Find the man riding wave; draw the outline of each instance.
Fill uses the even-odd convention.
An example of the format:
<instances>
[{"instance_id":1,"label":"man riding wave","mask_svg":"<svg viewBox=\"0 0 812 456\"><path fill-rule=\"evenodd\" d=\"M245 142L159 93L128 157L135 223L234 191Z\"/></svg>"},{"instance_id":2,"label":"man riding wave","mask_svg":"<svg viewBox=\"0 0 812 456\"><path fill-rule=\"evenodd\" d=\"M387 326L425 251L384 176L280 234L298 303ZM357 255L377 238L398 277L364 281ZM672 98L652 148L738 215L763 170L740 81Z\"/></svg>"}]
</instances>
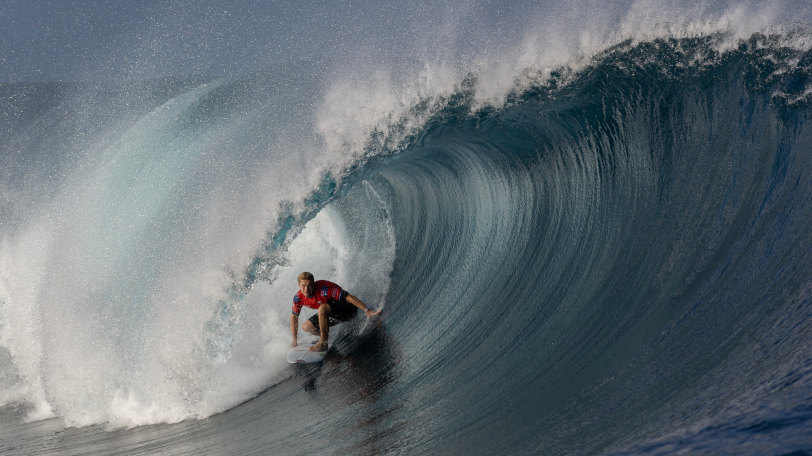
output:
<instances>
[{"instance_id":1,"label":"man riding wave","mask_svg":"<svg viewBox=\"0 0 812 456\"><path fill-rule=\"evenodd\" d=\"M312 273L304 272L298 276L299 289L293 298L292 314L290 320L290 324L292 336L292 347L297 346L298 326L298 318L303 306L319 310L316 314L302 324L302 329L307 332L320 337L319 341L310 348L311 351L323 351L327 349L327 343L330 326L351 320L357 315L358 309L363 310L368 318L380 314L381 310L374 311L370 309L358 298L348 293L335 283L324 280L316 281Z\"/></svg>"}]
</instances>

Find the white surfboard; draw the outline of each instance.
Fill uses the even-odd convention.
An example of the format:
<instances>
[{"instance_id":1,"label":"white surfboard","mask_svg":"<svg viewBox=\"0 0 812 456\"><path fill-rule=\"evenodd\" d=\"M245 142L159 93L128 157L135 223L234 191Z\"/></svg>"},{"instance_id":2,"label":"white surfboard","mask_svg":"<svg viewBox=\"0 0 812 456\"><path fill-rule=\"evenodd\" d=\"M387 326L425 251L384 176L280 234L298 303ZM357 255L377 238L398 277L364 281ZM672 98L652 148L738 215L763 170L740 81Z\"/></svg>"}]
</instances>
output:
<instances>
[{"instance_id":1,"label":"white surfboard","mask_svg":"<svg viewBox=\"0 0 812 456\"><path fill-rule=\"evenodd\" d=\"M310 351L310 345L300 344L290 349L287 355L287 361L292 364L303 363L315 363L323 361L327 351Z\"/></svg>"}]
</instances>

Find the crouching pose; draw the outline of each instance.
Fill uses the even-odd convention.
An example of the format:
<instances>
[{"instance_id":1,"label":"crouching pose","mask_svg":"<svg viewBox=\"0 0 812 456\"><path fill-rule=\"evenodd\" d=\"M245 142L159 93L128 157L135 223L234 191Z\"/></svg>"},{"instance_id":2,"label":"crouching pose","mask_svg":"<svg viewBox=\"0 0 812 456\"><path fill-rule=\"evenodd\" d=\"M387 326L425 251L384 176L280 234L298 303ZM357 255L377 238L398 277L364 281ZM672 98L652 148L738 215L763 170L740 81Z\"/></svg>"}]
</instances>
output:
<instances>
[{"instance_id":1,"label":"crouching pose","mask_svg":"<svg viewBox=\"0 0 812 456\"><path fill-rule=\"evenodd\" d=\"M327 349L329 327L352 319L356 316L359 309L366 313L368 318L380 314L380 310L374 311L370 309L359 299L348 293L336 284L325 280L315 281L312 273L304 272L298 276L299 291L294 295L290 324L292 336L292 347L297 346L298 324L298 318L303 306L319 310L317 314L313 316L302 324L302 329L307 332L320 337L319 342L312 346L310 351L323 351Z\"/></svg>"}]
</instances>

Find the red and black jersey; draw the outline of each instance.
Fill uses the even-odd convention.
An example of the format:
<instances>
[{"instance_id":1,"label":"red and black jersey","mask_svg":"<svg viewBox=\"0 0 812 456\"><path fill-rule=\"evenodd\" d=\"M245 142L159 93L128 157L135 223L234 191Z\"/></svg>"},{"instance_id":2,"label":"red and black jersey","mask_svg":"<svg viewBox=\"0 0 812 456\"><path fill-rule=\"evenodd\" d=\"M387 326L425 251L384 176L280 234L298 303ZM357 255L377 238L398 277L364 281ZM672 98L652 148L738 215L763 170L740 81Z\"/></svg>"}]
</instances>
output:
<instances>
[{"instance_id":1,"label":"red and black jersey","mask_svg":"<svg viewBox=\"0 0 812 456\"><path fill-rule=\"evenodd\" d=\"M319 280L314 282L314 293L312 297L305 297L300 290L293 296L293 304L292 311L294 315L299 315L303 306L315 309L318 309L320 305L332 301L341 301L345 299L347 294L341 287L334 283L324 280Z\"/></svg>"}]
</instances>

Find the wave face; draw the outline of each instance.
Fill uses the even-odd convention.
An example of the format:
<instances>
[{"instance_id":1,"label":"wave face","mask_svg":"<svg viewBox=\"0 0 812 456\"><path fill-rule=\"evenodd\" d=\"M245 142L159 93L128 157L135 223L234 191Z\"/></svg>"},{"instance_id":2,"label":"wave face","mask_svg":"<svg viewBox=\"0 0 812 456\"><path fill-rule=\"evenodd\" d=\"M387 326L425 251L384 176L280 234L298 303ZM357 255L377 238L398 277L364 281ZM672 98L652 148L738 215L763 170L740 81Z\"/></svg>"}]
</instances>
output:
<instances>
[{"instance_id":1,"label":"wave face","mask_svg":"<svg viewBox=\"0 0 812 456\"><path fill-rule=\"evenodd\" d=\"M458 117L453 109L436 118L408 155L381 170L370 182L388 196L398 244L386 324L412 356L404 363L419 375L420 390L428 389L433 400L408 415L427 427L454 434L453 446L446 442L420 450L494 454L508 448L519 454L576 454L614 450L627 453L790 451L808 449L810 376L811 242L807 227L811 220L809 103L787 104L788 92L808 85L810 53L799 58L806 63L776 77L770 42L755 39L700 66L686 60L708 50L705 40L659 41L614 49L562 89L533 89L516 96L505 109ZM658 436L642 446L632 443Z\"/></svg>"},{"instance_id":2,"label":"wave face","mask_svg":"<svg viewBox=\"0 0 812 456\"><path fill-rule=\"evenodd\" d=\"M786 45L798 37L755 35L726 50L712 36L623 43L605 50L582 68L524 74L525 81L498 104L483 104L475 95L475 73L442 96L423 99L360 136L319 134L300 128L322 80L308 70L289 68L213 80L175 79L112 88L17 84L0 87L18 100L2 128L11 133L4 145L2 273L0 287L0 393L6 416L25 414L29 423L11 427L26 436L10 453L53 431L41 419L59 417L82 449L150 454L173 448L181 452L411 454L546 454L785 453L810 450L812 375L812 206L809 47ZM380 322L359 322L337 332L331 355L320 368L292 369L281 360L288 343L288 303L301 269L334 280L374 307L386 307ZM342 124L328 111L318 116L317 131L339 131ZM182 422L113 432L103 429ZM53 451L63 450L73 443L55 438Z\"/></svg>"}]
</instances>

